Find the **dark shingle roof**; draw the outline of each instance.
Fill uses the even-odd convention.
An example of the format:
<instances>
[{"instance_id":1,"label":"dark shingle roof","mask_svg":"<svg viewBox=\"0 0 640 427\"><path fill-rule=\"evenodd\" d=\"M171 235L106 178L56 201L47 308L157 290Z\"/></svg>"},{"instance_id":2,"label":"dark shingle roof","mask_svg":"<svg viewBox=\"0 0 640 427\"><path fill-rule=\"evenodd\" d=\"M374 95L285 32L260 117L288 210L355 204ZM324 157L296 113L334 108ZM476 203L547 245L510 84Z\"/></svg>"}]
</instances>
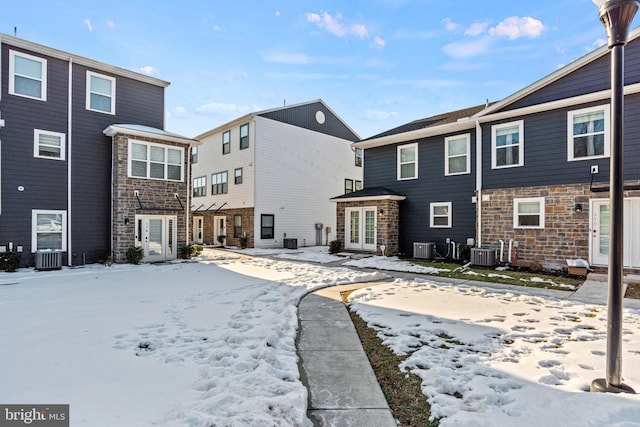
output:
<instances>
[{"instance_id":1,"label":"dark shingle roof","mask_svg":"<svg viewBox=\"0 0 640 427\"><path fill-rule=\"evenodd\" d=\"M371 188L367 188L357 191L339 196L333 198L330 200L348 199L355 198L374 197L393 196L404 197L404 196L391 190L387 189L383 187L373 187Z\"/></svg>"},{"instance_id":2,"label":"dark shingle roof","mask_svg":"<svg viewBox=\"0 0 640 427\"><path fill-rule=\"evenodd\" d=\"M455 122L462 118L467 118L486 108L489 104L484 104L441 114L425 118L416 120L362 140L364 141L417 130L426 128L437 125L441 125Z\"/></svg>"}]
</instances>

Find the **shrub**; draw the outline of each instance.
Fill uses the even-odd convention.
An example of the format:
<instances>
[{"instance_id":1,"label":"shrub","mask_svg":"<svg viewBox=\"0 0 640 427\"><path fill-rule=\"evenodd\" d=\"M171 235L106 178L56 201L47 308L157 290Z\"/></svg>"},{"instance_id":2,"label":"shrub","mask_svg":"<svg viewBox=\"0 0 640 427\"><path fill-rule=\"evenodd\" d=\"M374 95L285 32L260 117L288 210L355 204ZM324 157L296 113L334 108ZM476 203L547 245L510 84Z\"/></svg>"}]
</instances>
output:
<instances>
[{"instance_id":1,"label":"shrub","mask_svg":"<svg viewBox=\"0 0 640 427\"><path fill-rule=\"evenodd\" d=\"M203 246L198 244L193 244L192 246L191 255L194 256L199 256L203 251Z\"/></svg>"},{"instance_id":2,"label":"shrub","mask_svg":"<svg viewBox=\"0 0 640 427\"><path fill-rule=\"evenodd\" d=\"M126 258L128 263L133 264L139 264L142 260L144 257L144 252L142 247L138 246L132 246L127 249L126 254Z\"/></svg>"},{"instance_id":3,"label":"shrub","mask_svg":"<svg viewBox=\"0 0 640 427\"><path fill-rule=\"evenodd\" d=\"M220 245L224 246L224 242L226 238L226 236L224 235L219 235L218 234L217 239L220 244Z\"/></svg>"},{"instance_id":4,"label":"shrub","mask_svg":"<svg viewBox=\"0 0 640 427\"><path fill-rule=\"evenodd\" d=\"M342 249L342 241L340 240L334 240L330 242L329 243L329 252L330 254L334 254L340 252Z\"/></svg>"},{"instance_id":5,"label":"shrub","mask_svg":"<svg viewBox=\"0 0 640 427\"><path fill-rule=\"evenodd\" d=\"M247 248L248 244L248 238L245 234L245 236L239 238L240 247L243 249Z\"/></svg>"},{"instance_id":6,"label":"shrub","mask_svg":"<svg viewBox=\"0 0 640 427\"><path fill-rule=\"evenodd\" d=\"M180 254L183 259L190 259L201 254L203 250L203 245L193 244L192 245L188 245L180 247Z\"/></svg>"},{"instance_id":7,"label":"shrub","mask_svg":"<svg viewBox=\"0 0 640 427\"><path fill-rule=\"evenodd\" d=\"M21 253L15 252L4 252L0 254L0 269L9 272L15 272L20 265L21 257Z\"/></svg>"}]
</instances>

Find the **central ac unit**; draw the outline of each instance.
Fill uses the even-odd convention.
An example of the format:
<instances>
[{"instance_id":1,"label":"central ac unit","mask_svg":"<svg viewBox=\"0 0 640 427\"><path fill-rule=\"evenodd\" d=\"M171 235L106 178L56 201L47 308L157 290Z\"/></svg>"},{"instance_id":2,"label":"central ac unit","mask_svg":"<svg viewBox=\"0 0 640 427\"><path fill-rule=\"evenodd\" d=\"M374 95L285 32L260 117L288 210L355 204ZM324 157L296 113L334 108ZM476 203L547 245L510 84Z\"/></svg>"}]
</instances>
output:
<instances>
[{"instance_id":1,"label":"central ac unit","mask_svg":"<svg viewBox=\"0 0 640 427\"><path fill-rule=\"evenodd\" d=\"M496 265L496 249L484 248L471 248L471 264L479 266L492 266Z\"/></svg>"},{"instance_id":2,"label":"central ac unit","mask_svg":"<svg viewBox=\"0 0 640 427\"><path fill-rule=\"evenodd\" d=\"M413 258L418 259L433 259L434 255L435 243L431 242L425 243L413 242Z\"/></svg>"}]
</instances>

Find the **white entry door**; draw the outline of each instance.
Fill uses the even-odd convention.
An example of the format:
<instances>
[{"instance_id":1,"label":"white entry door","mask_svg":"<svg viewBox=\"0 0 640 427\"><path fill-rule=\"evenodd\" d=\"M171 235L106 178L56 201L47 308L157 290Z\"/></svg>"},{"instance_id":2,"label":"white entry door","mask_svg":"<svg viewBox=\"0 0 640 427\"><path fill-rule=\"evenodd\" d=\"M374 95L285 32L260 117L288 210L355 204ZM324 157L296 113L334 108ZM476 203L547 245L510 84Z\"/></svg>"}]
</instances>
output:
<instances>
[{"instance_id":1,"label":"white entry door","mask_svg":"<svg viewBox=\"0 0 640 427\"><path fill-rule=\"evenodd\" d=\"M372 251L377 251L376 232L377 227L376 218L377 207L364 207L360 208L345 208L345 249Z\"/></svg>"},{"instance_id":2,"label":"white entry door","mask_svg":"<svg viewBox=\"0 0 640 427\"><path fill-rule=\"evenodd\" d=\"M593 200L591 208L591 257L590 262L594 265L600 265L604 266L608 265L608 259L610 243L610 220L609 199L603 199L601 200ZM623 263L624 267L635 268L640 268L640 199L625 199L623 211L624 230L623 245Z\"/></svg>"},{"instance_id":3,"label":"white entry door","mask_svg":"<svg viewBox=\"0 0 640 427\"><path fill-rule=\"evenodd\" d=\"M201 216L194 216L193 219L193 237L194 243L199 244L203 244L203 217Z\"/></svg>"},{"instance_id":4,"label":"white entry door","mask_svg":"<svg viewBox=\"0 0 640 427\"><path fill-rule=\"evenodd\" d=\"M224 245L224 242L226 240L226 216L214 216L214 245ZM224 239L222 243L218 240L219 236L225 236L225 240Z\"/></svg>"},{"instance_id":5,"label":"white entry door","mask_svg":"<svg viewBox=\"0 0 640 427\"><path fill-rule=\"evenodd\" d=\"M143 247L144 253L144 262L156 262L176 259L176 216L150 215L136 215L136 241Z\"/></svg>"}]
</instances>

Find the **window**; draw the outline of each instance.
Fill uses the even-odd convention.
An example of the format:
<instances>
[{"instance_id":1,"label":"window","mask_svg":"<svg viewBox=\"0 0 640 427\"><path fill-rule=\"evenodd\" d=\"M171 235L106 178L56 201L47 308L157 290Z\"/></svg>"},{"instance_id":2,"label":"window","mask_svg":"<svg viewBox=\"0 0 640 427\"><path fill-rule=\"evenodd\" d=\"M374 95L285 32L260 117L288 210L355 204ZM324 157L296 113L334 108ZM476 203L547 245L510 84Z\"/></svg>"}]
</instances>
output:
<instances>
[{"instance_id":1,"label":"window","mask_svg":"<svg viewBox=\"0 0 640 427\"><path fill-rule=\"evenodd\" d=\"M351 179L345 179L345 194L348 194L353 192L354 190L354 181Z\"/></svg>"},{"instance_id":2,"label":"window","mask_svg":"<svg viewBox=\"0 0 640 427\"><path fill-rule=\"evenodd\" d=\"M163 180L174 181L183 181L183 176L182 166L183 158L183 148L172 147L140 141L130 140L129 149L129 176L132 177Z\"/></svg>"},{"instance_id":3,"label":"window","mask_svg":"<svg viewBox=\"0 0 640 427\"><path fill-rule=\"evenodd\" d=\"M357 191L361 190L362 188L362 182L358 180L357 181L356 179L355 184L354 190Z\"/></svg>"},{"instance_id":4,"label":"window","mask_svg":"<svg viewBox=\"0 0 640 427\"><path fill-rule=\"evenodd\" d=\"M607 105L573 111L569 111L567 120L568 128L568 161L580 160L598 158L609 157L610 145L609 139L610 131L610 107Z\"/></svg>"},{"instance_id":5,"label":"window","mask_svg":"<svg viewBox=\"0 0 640 427\"><path fill-rule=\"evenodd\" d=\"M195 146L191 148L191 162L192 164L196 164L198 161L198 148L199 147Z\"/></svg>"},{"instance_id":6,"label":"window","mask_svg":"<svg viewBox=\"0 0 640 427\"><path fill-rule=\"evenodd\" d=\"M227 193L227 189L228 171L217 173L212 175L212 195L221 194Z\"/></svg>"},{"instance_id":7,"label":"window","mask_svg":"<svg viewBox=\"0 0 640 427\"><path fill-rule=\"evenodd\" d=\"M528 198L514 199L514 228L523 228L540 229L544 228L545 199L543 197L539 198Z\"/></svg>"},{"instance_id":8,"label":"window","mask_svg":"<svg viewBox=\"0 0 640 427\"><path fill-rule=\"evenodd\" d=\"M35 252L39 250L57 250L66 251L67 230L66 211L62 210L32 210L32 251Z\"/></svg>"},{"instance_id":9,"label":"window","mask_svg":"<svg viewBox=\"0 0 640 427\"><path fill-rule=\"evenodd\" d=\"M198 177L193 179L193 197L198 197L205 196L206 194L206 176L201 176L203 177Z\"/></svg>"},{"instance_id":10,"label":"window","mask_svg":"<svg viewBox=\"0 0 640 427\"><path fill-rule=\"evenodd\" d=\"M242 216L237 214L235 215L234 216L234 227L233 236L234 238L238 238L242 237Z\"/></svg>"},{"instance_id":11,"label":"window","mask_svg":"<svg viewBox=\"0 0 640 427\"><path fill-rule=\"evenodd\" d=\"M274 215L270 214L261 214L261 239L274 239Z\"/></svg>"},{"instance_id":12,"label":"window","mask_svg":"<svg viewBox=\"0 0 640 427\"><path fill-rule=\"evenodd\" d=\"M417 153L418 144L410 144L408 145L398 146L397 151L397 174L398 180L413 179L418 178L417 168L418 164Z\"/></svg>"},{"instance_id":13,"label":"window","mask_svg":"<svg viewBox=\"0 0 640 427\"><path fill-rule=\"evenodd\" d=\"M492 126L492 169L500 168L515 167L524 165L524 121L520 121L507 123Z\"/></svg>"},{"instance_id":14,"label":"window","mask_svg":"<svg viewBox=\"0 0 640 427\"><path fill-rule=\"evenodd\" d=\"M248 123L240 126L240 149L245 149L249 147L249 125Z\"/></svg>"},{"instance_id":15,"label":"window","mask_svg":"<svg viewBox=\"0 0 640 427\"><path fill-rule=\"evenodd\" d=\"M89 110L111 114L115 114L115 87L116 83L115 78L87 71L86 96L86 109Z\"/></svg>"},{"instance_id":16,"label":"window","mask_svg":"<svg viewBox=\"0 0 640 427\"><path fill-rule=\"evenodd\" d=\"M363 150L360 148L355 148L355 166L362 167L363 161Z\"/></svg>"},{"instance_id":17,"label":"window","mask_svg":"<svg viewBox=\"0 0 640 427\"><path fill-rule=\"evenodd\" d=\"M451 202L435 202L430 204L430 228L451 228Z\"/></svg>"},{"instance_id":18,"label":"window","mask_svg":"<svg viewBox=\"0 0 640 427\"><path fill-rule=\"evenodd\" d=\"M11 50L9 52L9 94L16 95L39 100L46 101L47 87L47 63L46 59L41 58Z\"/></svg>"},{"instance_id":19,"label":"window","mask_svg":"<svg viewBox=\"0 0 640 427\"><path fill-rule=\"evenodd\" d=\"M222 150L223 154L229 154L230 152L230 131L224 131L222 135Z\"/></svg>"},{"instance_id":20,"label":"window","mask_svg":"<svg viewBox=\"0 0 640 427\"><path fill-rule=\"evenodd\" d=\"M234 183L237 184L242 184L243 180L243 169L241 168L236 168L234 172Z\"/></svg>"},{"instance_id":21,"label":"window","mask_svg":"<svg viewBox=\"0 0 640 427\"><path fill-rule=\"evenodd\" d=\"M34 157L62 160L65 160L65 135L66 134L35 129L34 132Z\"/></svg>"},{"instance_id":22,"label":"window","mask_svg":"<svg viewBox=\"0 0 640 427\"><path fill-rule=\"evenodd\" d=\"M445 138L445 175L449 175L470 174L470 134L464 134Z\"/></svg>"}]
</instances>

